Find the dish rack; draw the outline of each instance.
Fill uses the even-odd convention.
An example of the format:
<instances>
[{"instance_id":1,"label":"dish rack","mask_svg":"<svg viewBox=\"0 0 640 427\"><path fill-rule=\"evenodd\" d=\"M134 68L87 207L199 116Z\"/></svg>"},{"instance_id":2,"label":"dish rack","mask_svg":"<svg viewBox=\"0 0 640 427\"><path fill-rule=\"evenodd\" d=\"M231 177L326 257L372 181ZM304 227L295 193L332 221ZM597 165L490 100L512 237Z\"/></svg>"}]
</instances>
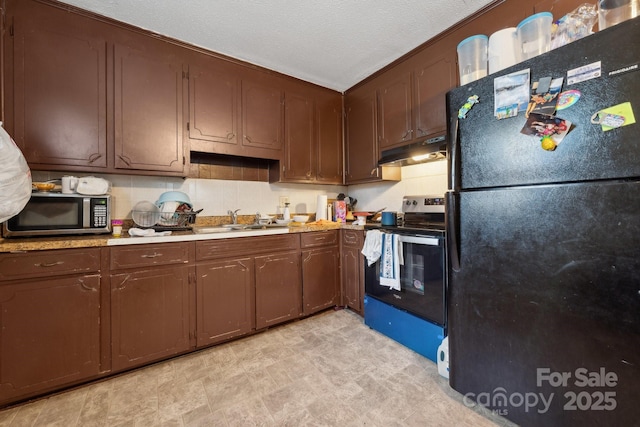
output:
<instances>
[{"instance_id":1,"label":"dish rack","mask_svg":"<svg viewBox=\"0 0 640 427\"><path fill-rule=\"evenodd\" d=\"M191 212L176 212L172 214L159 212L141 211L137 211L131 211L133 220L136 226L144 228L150 228L159 231L177 231L190 230L192 229L191 224L195 223L196 214Z\"/></svg>"}]
</instances>

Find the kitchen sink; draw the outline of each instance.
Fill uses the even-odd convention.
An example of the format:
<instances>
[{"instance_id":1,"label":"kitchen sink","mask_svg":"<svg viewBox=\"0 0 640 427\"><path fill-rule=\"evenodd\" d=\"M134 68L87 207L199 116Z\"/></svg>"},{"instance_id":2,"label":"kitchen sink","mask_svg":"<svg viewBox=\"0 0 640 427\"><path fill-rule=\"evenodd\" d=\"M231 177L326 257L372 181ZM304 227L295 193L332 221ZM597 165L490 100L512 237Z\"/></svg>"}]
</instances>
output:
<instances>
[{"instance_id":1,"label":"kitchen sink","mask_svg":"<svg viewBox=\"0 0 640 427\"><path fill-rule=\"evenodd\" d=\"M225 225L207 226L195 226L192 228L194 233L199 234L211 234L216 233L237 232L266 229L277 228L285 228L288 226L285 224L268 224L264 225L260 224L223 224Z\"/></svg>"}]
</instances>

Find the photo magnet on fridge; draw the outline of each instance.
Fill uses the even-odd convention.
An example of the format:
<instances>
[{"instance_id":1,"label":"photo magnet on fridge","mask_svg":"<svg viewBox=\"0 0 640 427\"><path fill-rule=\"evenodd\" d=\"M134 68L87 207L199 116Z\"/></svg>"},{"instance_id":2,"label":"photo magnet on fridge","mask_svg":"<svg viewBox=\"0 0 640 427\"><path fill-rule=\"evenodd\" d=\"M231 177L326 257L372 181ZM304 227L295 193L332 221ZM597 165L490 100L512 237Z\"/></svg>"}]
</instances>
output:
<instances>
[{"instance_id":1,"label":"photo magnet on fridge","mask_svg":"<svg viewBox=\"0 0 640 427\"><path fill-rule=\"evenodd\" d=\"M525 115L528 119L530 113L534 113L545 114L551 116L555 114L558 101L558 96L562 88L564 78L557 78L552 80L551 77L539 80L536 89L536 84L534 84L535 93L531 97L531 99ZM549 82L545 81L549 78Z\"/></svg>"}]
</instances>

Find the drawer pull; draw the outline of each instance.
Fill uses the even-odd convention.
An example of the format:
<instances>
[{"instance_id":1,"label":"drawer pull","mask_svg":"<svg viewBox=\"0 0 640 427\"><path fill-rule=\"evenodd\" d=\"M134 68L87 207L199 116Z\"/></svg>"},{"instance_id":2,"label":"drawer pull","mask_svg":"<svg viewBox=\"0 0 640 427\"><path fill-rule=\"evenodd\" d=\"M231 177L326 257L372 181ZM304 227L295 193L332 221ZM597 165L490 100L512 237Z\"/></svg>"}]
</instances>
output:
<instances>
[{"instance_id":1,"label":"drawer pull","mask_svg":"<svg viewBox=\"0 0 640 427\"><path fill-rule=\"evenodd\" d=\"M154 253L149 255L145 254L140 257L147 258L154 258L159 257L164 255L160 253Z\"/></svg>"},{"instance_id":2,"label":"drawer pull","mask_svg":"<svg viewBox=\"0 0 640 427\"><path fill-rule=\"evenodd\" d=\"M58 262L34 264L37 267L52 267L64 264L64 261L56 261Z\"/></svg>"}]
</instances>

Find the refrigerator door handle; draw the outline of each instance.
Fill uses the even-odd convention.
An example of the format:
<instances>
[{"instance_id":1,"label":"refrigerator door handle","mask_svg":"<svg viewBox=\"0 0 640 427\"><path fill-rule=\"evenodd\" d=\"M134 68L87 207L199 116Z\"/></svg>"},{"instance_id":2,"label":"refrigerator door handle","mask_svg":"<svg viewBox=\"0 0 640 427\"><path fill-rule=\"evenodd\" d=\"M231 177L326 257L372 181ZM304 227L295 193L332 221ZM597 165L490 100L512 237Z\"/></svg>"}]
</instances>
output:
<instances>
[{"instance_id":1,"label":"refrigerator door handle","mask_svg":"<svg viewBox=\"0 0 640 427\"><path fill-rule=\"evenodd\" d=\"M448 188L452 191L460 191L460 185L458 173L460 169L459 164L459 149L460 145L459 136L459 118L452 119L450 131L450 142L448 146L449 150L447 154L449 175L448 173Z\"/></svg>"},{"instance_id":2,"label":"refrigerator door handle","mask_svg":"<svg viewBox=\"0 0 640 427\"><path fill-rule=\"evenodd\" d=\"M452 270L457 272L460 271L459 240L460 242L459 229L459 209L457 201L457 194L451 191L448 191L445 196L446 226L447 231L446 233L448 260L450 266Z\"/></svg>"}]
</instances>

